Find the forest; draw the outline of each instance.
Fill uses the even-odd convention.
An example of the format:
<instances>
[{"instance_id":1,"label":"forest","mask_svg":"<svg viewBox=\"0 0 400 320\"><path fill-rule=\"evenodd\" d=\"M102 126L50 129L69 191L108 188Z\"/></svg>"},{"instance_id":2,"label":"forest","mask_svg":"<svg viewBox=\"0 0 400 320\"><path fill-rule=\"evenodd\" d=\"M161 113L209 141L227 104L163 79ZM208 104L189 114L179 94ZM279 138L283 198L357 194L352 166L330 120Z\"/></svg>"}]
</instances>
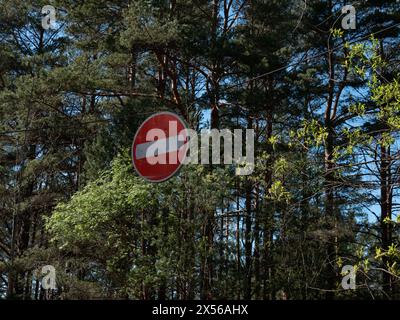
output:
<instances>
[{"instance_id":1,"label":"forest","mask_svg":"<svg viewBox=\"0 0 400 320\"><path fill-rule=\"evenodd\" d=\"M117 0L0 0L0 299L27 300L222 300L395 300L400 298L400 2L395 0ZM251 175L236 175L234 165L194 163L182 166L179 172L164 182L152 183L139 176L132 163L132 143L139 126L150 116L164 110L179 115L191 129L253 129L255 134L255 164ZM53 286L46 288L44 269L54 273ZM343 285L346 278L352 286Z\"/></svg>"}]
</instances>

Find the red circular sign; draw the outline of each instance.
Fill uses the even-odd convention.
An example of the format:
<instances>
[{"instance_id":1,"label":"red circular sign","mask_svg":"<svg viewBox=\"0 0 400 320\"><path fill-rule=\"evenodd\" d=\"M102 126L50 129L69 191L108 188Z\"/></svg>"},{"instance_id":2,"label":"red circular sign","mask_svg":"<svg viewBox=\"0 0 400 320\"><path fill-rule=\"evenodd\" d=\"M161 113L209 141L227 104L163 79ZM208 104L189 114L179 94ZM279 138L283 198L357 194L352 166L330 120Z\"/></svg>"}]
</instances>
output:
<instances>
[{"instance_id":1,"label":"red circular sign","mask_svg":"<svg viewBox=\"0 0 400 320\"><path fill-rule=\"evenodd\" d=\"M171 177L179 170L186 155L187 147L187 135L185 123L175 114L168 112L162 112L154 115L145 120L136 133L133 143L132 152L133 165L140 176L151 182L159 182L167 180Z\"/></svg>"}]
</instances>

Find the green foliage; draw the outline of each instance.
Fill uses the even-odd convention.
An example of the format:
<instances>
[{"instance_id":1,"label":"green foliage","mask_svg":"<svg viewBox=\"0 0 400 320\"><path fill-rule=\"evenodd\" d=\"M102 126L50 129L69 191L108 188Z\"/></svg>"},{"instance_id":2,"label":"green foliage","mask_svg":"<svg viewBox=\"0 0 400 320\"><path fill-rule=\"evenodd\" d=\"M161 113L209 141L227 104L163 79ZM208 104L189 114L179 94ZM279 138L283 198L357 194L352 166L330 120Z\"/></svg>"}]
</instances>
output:
<instances>
[{"instance_id":1,"label":"green foliage","mask_svg":"<svg viewBox=\"0 0 400 320\"><path fill-rule=\"evenodd\" d=\"M53 242L61 252L79 252L90 256L103 270L107 274L106 278L118 292L123 292L133 298L140 298L142 293L139 289L142 284L154 293L161 282L172 277L177 273L186 272L179 257L187 250L191 250L195 256L196 249L201 250L201 243L196 240L201 221L205 215L213 211L227 195L228 186L220 183L228 177L224 171L218 170L207 172L201 166L186 168L179 176L163 184L153 186L134 174L127 151L115 159L110 170L103 173L101 177L91 182L81 191L77 193L66 203L58 204L53 214L48 220L47 227ZM177 247L179 232L182 227L192 234L191 242L183 243ZM182 221L182 215L185 211L189 215L186 222ZM195 275L189 274L185 276L191 278ZM147 249L142 249L145 242ZM189 205L191 212L186 211Z\"/></svg>"},{"instance_id":2,"label":"green foliage","mask_svg":"<svg viewBox=\"0 0 400 320\"><path fill-rule=\"evenodd\" d=\"M398 298L399 258L398 202L400 105L398 29L387 27L399 21L398 9L393 1L365 1L358 4L357 30L345 30L340 27L342 1L259 0L245 1L150 0L122 1L97 0L13 1L0 1L0 298L45 299L50 295L40 288L38 269L47 263L56 267L57 287L50 299L242 299ZM186 165L173 179L157 184L149 184L135 174L129 154L135 132L146 117L161 110L176 112L196 131L209 127L228 130L253 128L256 134L255 167L252 175L237 177L233 166L213 165ZM352 265L357 269L357 290L345 291L340 286L341 267ZM40 8L49 3L57 8L57 29L42 30Z\"/></svg>"}]
</instances>

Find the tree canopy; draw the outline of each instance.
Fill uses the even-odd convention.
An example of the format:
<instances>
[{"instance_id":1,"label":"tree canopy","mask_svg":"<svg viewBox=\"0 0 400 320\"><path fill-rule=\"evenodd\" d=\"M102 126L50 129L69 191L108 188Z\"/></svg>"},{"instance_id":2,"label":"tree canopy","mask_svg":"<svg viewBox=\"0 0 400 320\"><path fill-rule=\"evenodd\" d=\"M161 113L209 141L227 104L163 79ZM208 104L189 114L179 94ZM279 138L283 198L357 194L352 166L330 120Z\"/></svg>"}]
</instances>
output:
<instances>
[{"instance_id":1,"label":"tree canopy","mask_svg":"<svg viewBox=\"0 0 400 320\"><path fill-rule=\"evenodd\" d=\"M21 299L399 299L399 177L400 82L399 63L400 4L394 1L354 1L356 29L346 29L341 22L348 17L342 10L348 1L256 0L86 0L11 1L1 0L0 9L0 298ZM156 184L148 183L134 171L130 153L135 132L147 117L159 111L171 111L180 116L191 129L253 129L255 133L255 168L251 175L237 176L232 165L185 165L172 179ZM45 265L53 265L56 271L56 288L48 291L42 287L40 269ZM47 4L56 9L56 22L50 29L43 29L41 9ZM342 285L344 265L355 269L355 290L346 290Z\"/></svg>"}]
</instances>

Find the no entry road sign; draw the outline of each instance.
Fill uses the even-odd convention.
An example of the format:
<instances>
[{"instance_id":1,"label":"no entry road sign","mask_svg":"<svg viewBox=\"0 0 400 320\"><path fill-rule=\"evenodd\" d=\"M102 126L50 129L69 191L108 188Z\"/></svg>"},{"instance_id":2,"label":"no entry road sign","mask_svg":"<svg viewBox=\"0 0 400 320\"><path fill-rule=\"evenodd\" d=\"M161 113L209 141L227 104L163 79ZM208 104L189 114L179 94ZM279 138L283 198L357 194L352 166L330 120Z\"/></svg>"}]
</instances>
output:
<instances>
[{"instance_id":1,"label":"no entry road sign","mask_svg":"<svg viewBox=\"0 0 400 320\"><path fill-rule=\"evenodd\" d=\"M179 170L186 155L187 149L187 136L185 123L175 114L168 112L162 112L154 115L145 120L138 130L134 138L132 149L132 153L133 165L140 176L151 182L159 182L167 180L171 177Z\"/></svg>"}]
</instances>

